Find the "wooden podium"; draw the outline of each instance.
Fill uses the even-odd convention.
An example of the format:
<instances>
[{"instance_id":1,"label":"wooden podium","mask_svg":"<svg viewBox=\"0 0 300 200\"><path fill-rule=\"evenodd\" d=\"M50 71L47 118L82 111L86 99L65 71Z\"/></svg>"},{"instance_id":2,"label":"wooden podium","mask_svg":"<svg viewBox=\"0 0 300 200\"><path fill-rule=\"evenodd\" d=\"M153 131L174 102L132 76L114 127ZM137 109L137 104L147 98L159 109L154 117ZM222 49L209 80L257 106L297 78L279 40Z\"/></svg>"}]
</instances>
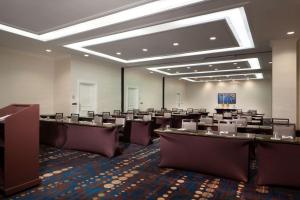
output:
<instances>
[{"instance_id":1,"label":"wooden podium","mask_svg":"<svg viewBox=\"0 0 300 200\"><path fill-rule=\"evenodd\" d=\"M11 105L4 108L0 109L0 188L7 196L21 191L36 185L40 183L39 174L39 105L16 105Z\"/></svg>"}]
</instances>

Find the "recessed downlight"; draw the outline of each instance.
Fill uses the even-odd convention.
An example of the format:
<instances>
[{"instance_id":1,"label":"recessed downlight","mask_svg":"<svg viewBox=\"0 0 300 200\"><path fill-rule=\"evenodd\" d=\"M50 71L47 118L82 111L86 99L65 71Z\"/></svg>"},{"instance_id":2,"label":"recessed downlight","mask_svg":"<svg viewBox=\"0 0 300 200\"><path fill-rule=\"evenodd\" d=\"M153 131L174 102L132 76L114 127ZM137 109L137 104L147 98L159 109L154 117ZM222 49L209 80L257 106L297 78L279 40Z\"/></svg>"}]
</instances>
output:
<instances>
[{"instance_id":1,"label":"recessed downlight","mask_svg":"<svg viewBox=\"0 0 300 200\"><path fill-rule=\"evenodd\" d=\"M142 49L143 52L147 52L149 50L145 48Z\"/></svg>"},{"instance_id":2,"label":"recessed downlight","mask_svg":"<svg viewBox=\"0 0 300 200\"><path fill-rule=\"evenodd\" d=\"M216 68L213 70L218 71L218 69Z\"/></svg>"},{"instance_id":3,"label":"recessed downlight","mask_svg":"<svg viewBox=\"0 0 300 200\"><path fill-rule=\"evenodd\" d=\"M120 52L116 52L117 55L122 55L122 53Z\"/></svg>"},{"instance_id":4,"label":"recessed downlight","mask_svg":"<svg viewBox=\"0 0 300 200\"><path fill-rule=\"evenodd\" d=\"M194 72L198 72L198 70L194 70Z\"/></svg>"},{"instance_id":5,"label":"recessed downlight","mask_svg":"<svg viewBox=\"0 0 300 200\"><path fill-rule=\"evenodd\" d=\"M232 64L237 65L236 61L235 63Z\"/></svg>"},{"instance_id":6,"label":"recessed downlight","mask_svg":"<svg viewBox=\"0 0 300 200\"><path fill-rule=\"evenodd\" d=\"M238 66L237 69L238 69L242 68Z\"/></svg>"},{"instance_id":7,"label":"recessed downlight","mask_svg":"<svg viewBox=\"0 0 300 200\"><path fill-rule=\"evenodd\" d=\"M272 64L272 61L270 61L269 64Z\"/></svg>"},{"instance_id":8,"label":"recessed downlight","mask_svg":"<svg viewBox=\"0 0 300 200\"><path fill-rule=\"evenodd\" d=\"M167 70L170 71L168 70L172 70L168 68Z\"/></svg>"},{"instance_id":9,"label":"recessed downlight","mask_svg":"<svg viewBox=\"0 0 300 200\"><path fill-rule=\"evenodd\" d=\"M212 64L208 66L210 67L214 66L212 65Z\"/></svg>"},{"instance_id":10,"label":"recessed downlight","mask_svg":"<svg viewBox=\"0 0 300 200\"><path fill-rule=\"evenodd\" d=\"M53 50L49 49L44 50L49 53L52 52L52 51Z\"/></svg>"},{"instance_id":11,"label":"recessed downlight","mask_svg":"<svg viewBox=\"0 0 300 200\"><path fill-rule=\"evenodd\" d=\"M294 35L295 33L295 31L290 31L285 34L289 35Z\"/></svg>"},{"instance_id":12,"label":"recessed downlight","mask_svg":"<svg viewBox=\"0 0 300 200\"><path fill-rule=\"evenodd\" d=\"M174 41L173 46L179 46L179 43L175 42Z\"/></svg>"},{"instance_id":13,"label":"recessed downlight","mask_svg":"<svg viewBox=\"0 0 300 200\"><path fill-rule=\"evenodd\" d=\"M84 54L85 57L89 57L89 55L88 54Z\"/></svg>"},{"instance_id":14,"label":"recessed downlight","mask_svg":"<svg viewBox=\"0 0 300 200\"><path fill-rule=\"evenodd\" d=\"M215 36L213 36L209 38L211 39L209 40L213 41L217 39Z\"/></svg>"},{"instance_id":15,"label":"recessed downlight","mask_svg":"<svg viewBox=\"0 0 300 200\"><path fill-rule=\"evenodd\" d=\"M186 67L187 69L191 69L191 67Z\"/></svg>"}]
</instances>

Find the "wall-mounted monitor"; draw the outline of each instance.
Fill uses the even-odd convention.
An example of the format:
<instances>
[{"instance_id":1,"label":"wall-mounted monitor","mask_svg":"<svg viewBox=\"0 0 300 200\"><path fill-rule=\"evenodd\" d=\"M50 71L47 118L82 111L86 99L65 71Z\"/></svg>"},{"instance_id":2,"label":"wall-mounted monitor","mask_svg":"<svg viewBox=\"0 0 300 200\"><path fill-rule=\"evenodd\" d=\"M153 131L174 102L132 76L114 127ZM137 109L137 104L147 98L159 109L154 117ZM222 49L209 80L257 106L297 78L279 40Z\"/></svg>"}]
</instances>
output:
<instances>
[{"instance_id":1,"label":"wall-mounted monitor","mask_svg":"<svg viewBox=\"0 0 300 200\"><path fill-rule=\"evenodd\" d=\"M236 104L236 93L218 93L218 104Z\"/></svg>"}]
</instances>

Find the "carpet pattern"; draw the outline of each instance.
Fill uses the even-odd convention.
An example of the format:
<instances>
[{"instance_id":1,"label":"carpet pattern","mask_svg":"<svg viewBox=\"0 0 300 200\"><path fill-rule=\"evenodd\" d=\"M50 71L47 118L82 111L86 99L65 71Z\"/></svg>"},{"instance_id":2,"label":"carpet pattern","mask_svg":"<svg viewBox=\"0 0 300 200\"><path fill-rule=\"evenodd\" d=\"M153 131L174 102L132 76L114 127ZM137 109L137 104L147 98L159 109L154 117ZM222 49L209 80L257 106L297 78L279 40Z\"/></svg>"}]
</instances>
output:
<instances>
[{"instance_id":1,"label":"carpet pattern","mask_svg":"<svg viewBox=\"0 0 300 200\"><path fill-rule=\"evenodd\" d=\"M44 200L89 199L95 200L104 199L123 199L138 200L142 199L159 200L170 200L195 199L199 200L216 199L228 200L237 199L247 199L256 200L265 199L269 200L284 199L300 199L300 190L288 188L270 187L257 187L254 182L255 171L255 161L251 166L251 180L247 183L234 181L193 172L158 167L159 159L159 141L157 138L152 145L145 147L132 144L122 144L123 153L111 160L100 155L84 152L65 150L60 150L52 147L42 146L40 152L40 177L42 181L41 185L17 194L17 195L6 198L0 195L0 199Z\"/></svg>"}]
</instances>

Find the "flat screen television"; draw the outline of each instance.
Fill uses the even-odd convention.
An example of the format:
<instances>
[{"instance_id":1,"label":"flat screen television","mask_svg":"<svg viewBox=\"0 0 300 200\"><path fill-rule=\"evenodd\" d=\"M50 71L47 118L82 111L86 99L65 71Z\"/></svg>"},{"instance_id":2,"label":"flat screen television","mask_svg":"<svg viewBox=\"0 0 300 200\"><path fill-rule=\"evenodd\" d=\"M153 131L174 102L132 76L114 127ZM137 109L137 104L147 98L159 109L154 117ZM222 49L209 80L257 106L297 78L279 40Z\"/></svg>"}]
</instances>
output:
<instances>
[{"instance_id":1,"label":"flat screen television","mask_svg":"<svg viewBox=\"0 0 300 200\"><path fill-rule=\"evenodd\" d=\"M218 93L218 104L236 104L236 93Z\"/></svg>"}]
</instances>

